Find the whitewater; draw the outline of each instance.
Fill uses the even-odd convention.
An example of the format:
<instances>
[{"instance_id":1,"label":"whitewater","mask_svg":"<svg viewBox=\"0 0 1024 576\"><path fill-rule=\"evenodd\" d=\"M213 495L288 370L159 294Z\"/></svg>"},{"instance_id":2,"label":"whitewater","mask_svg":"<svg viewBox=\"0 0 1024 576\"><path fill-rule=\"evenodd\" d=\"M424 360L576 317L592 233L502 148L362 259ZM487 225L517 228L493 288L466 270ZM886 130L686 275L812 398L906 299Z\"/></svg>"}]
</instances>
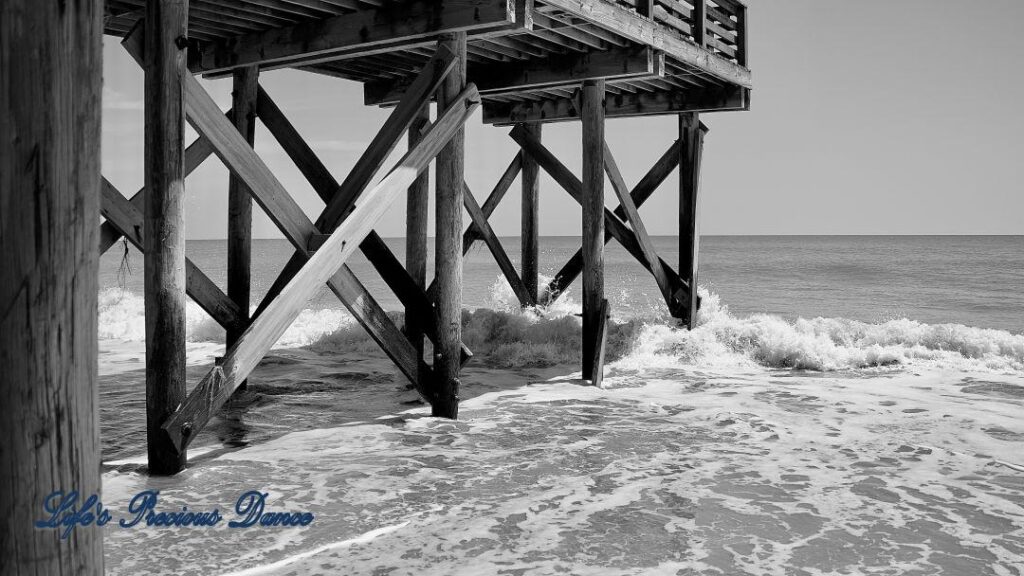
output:
<instances>
[{"instance_id":1,"label":"whitewater","mask_svg":"<svg viewBox=\"0 0 1024 576\"><path fill-rule=\"evenodd\" d=\"M486 295L463 313L463 336L474 357L463 372L459 422L429 418L429 410L344 310L322 303L305 310L251 377L249 389L231 401L192 444L189 468L173 478L151 478L144 473L143 299L133 290L107 286L100 294L101 398L105 504L121 507L142 489L158 489L167 510L229 508L239 493L253 487L267 492L274 508L312 511L317 518L309 528L248 531L150 528L106 531L107 566L110 573L297 574L899 574L1020 575L1024 565L1024 334L954 322L929 322L898 314L873 321L840 317L733 310L725 296L705 288L696 330L686 331L638 288L617 290L614 296L632 300L613 308L604 388L596 389L579 379L580 307L571 292L551 306L520 310L507 285L490 271L476 275ZM196 383L222 349L223 333L197 306L188 304L189 382ZM1002 313L1011 326L1022 316L1018 308Z\"/></svg>"}]
</instances>

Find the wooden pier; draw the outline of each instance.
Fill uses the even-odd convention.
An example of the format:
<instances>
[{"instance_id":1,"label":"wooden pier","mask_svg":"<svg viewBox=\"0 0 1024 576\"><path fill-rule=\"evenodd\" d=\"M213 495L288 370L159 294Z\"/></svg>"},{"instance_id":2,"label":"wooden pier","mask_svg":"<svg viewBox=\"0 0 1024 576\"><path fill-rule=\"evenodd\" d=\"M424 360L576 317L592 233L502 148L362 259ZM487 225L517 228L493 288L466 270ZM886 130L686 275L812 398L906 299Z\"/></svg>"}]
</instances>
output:
<instances>
[{"instance_id":1,"label":"wooden pier","mask_svg":"<svg viewBox=\"0 0 1024 576\"><path fill-rule=\"evenodd\" d=\"M100 32L118 37L145 73L145 183L128 198L99 175L97 158L85 153L60 168L94 175L95 184L74 189L87 198L75 204L74 222L89 222L94 201L104 217L97 234L68 229L105 252L123 236L145 254L147 428L150 472L171 475L185 467L188 444L245 380L321 285L326 284L440 417L457 417L460 368L473 356L461 340L462 257L477 240L485 244L524 307L553 301L581 274L583 287L583 376L601 383L608 304L604 292L604 245L614 238L650 272L671 313L691 328L696 320L700 165L705 132L700 113L749 109L751 79L747 64L747 8L737 0L95 0L74 3L79 33L96 49ZM349 174L339 184L259 83L260 73L286 67L363 83L365 105L390 107L390 114ZM186 177L212 155L229 168L228 281L224 291L185 256L184 186ZM582 207L583 245L546 287L538 285L539 174L543 170ZM634 187L625 182L604 131L606 118L671 115L679 136ZM62 54L69 62L33 62L43 54L7 38L63 33L37 24L32 0L11 0L3 8L4 61L40 65L39 75L77 69L75 90L98 87L98 51ZM520 148L482 203L464 182L464 124L479 108L484 122L504 129ZM296 250L262 301L250 302L252 201L260 205ZM185 297L191 298L227 331L227 352L194 387L185 381ZM639 210L676 168L679 172L679 267L659 257ZM309 217L253 149L257 117L279 143L326 205L316 218ZM522 268L517 271L487 220L518 177L522 191ZM404 330L394 323L345 262L359 249L402 302L406 316ZM542 143L543 123L580 121L583 173L575 175ZM18 198L7 169L25 165L24 150L3 148L3 254L22 253L34 234L18 234L6 205ZM400 262L374 230L388 208L405 195L407 214L406 262ZM433 284L427 285L428 164L436 163L436 266ZM98 99L41 100L36 111L5 95L3 115L43 114L45 105L85 108L98 117ZM95 316L95 250L54 263L82 273ZM221 110L197 80L197 76L233 78L232 110ZM98 132L81 144L81 127L52 125L56 148L98 149ZM95 353L95 325L70 317L82 346ZM94 419L83 413L72 423L78 437L95 438ZM402 139L409 150L393 167L384 162ZM612 210L603 203L606 178L620 204ZM12 401L10 412L43 409L30 403ZM67 27L71 13L43 14ZM193 143L185 143L185 122L200 135ZM95 467L97 447L89 445L90 459L77 466ZM87 387L95 397L95 358ZM43 352L30 343L25 355L42 358ZM15 294L5 272L3 294ZM42 389L59 386L47 373ZM472 222L462 230L463 208ZM90 60L83 69L72 58Z\"/></svg>"}]
</instances>

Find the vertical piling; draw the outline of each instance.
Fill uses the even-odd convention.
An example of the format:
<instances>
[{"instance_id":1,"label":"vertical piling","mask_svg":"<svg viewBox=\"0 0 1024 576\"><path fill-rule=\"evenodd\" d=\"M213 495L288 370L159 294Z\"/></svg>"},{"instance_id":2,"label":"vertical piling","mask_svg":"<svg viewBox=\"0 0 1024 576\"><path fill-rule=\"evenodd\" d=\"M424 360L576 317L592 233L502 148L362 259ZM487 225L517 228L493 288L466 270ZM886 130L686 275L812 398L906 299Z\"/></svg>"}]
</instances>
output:
<instances>
[{"instance_id":1,"label":"vertical piling","mask_svg":"<svg viewBox=\"0 0 1024 576\"><path fill-rule=\"evenodd\" d=\"M680 174L679 191L679 269L680 277L689 284L690 292L686 315L682 320L690 330L695 326L699 301L697 296L699 241L699 201L700 169L704 137L706 129L700 121L698 113L684 113L679 115L679 136L681 143L679 169Z\"/></svg>"},{"instance_id":2,"label":"vertical piling","mask_svg":"<svg viewBox=\"0 0 1024 576\"><path fill-rule=\"evenodd\" d=\"M603 252L605 232L604 221L604 108L605 86L604 80L591 80L583 82L582 97L582 158L583 162L582 181L583 203L582 220L583 292L583 333L582 374L584 379L593 379L597 357L595 343L599 337L598 329L601 324L600 317L604 295L604 269Z\"/></svg>"},{"instance_id":3,"label":"vertical piling","mask_svg":"<svg viewBox=\"0 0 1024 576\"><path fill-rule=\"evenodd\" d=\"M94 0L61 3L32 0L3 0L0 4L0 218L0 382L0 439L0 574L103 574L102 527L77 525L66 540L59 537L63 528L36 528L35 522L46 518L44 502L52 492L78 490L84 499L100 492L100 451L97 412L97 287L100 180L100 132L103 1Z\"/></svg>"},{"instance_id":4,"label":"vertical piling","mask_svg":"<svg viewBox=\"0 0 1024 576\"><path fill-rule=\"evenodd\" d=\"M184 101L183 78L187 72L185 43L181 42L187 35L187 0L147 0L145 24L145 178L147 189L145 200L145 250L144 267L146 350L147 440L149 469L152 474L175 474L185 465L185 453L176 449L160 427L185 399L185 256L183 152L184 148Z\"/></svg>"},{"instance_id":5,"label":"vertical piling","mask_svg":"<svg viewBox=\"0 0 1024 576\"><path fill-rule=\"evenodd\" d=\"M432 414L439 417L456 418L458 414L459 371L461 366L462 242L462 215L464 180L464 131L461 127L436 158L436 217L435 276L437 284L436 308L438 333L434 364L435 380L433 384L434 399ZM437 97L439 109L444 110L464 89L466 82L466 32L459 32L443 36L440 42L456 55L457 64L444 80Z\"/></svg>"},{"instance_id":6,"label":"vertical piling","mask_svg":"<svg viewBox=\"0 0 1024 576\"><path fill-rule=\"evenodd\" d=\"M413 280L420 288L426 289L427 253L427 239L429 215L429 170L424 170L408 189L406 217L406 269ZM417 357L422 358L424 346L424 328L420 324L418 314L414 309L407 307L405 311L405 319L406 333L417 352ZM420 141L422 131L429 122L429 104L423 106L409 127L408 142L410 149Z\"/></svg>"},{"instance_id":7,"label":"vertical piling","mask_svg":"<svg viewBox=\"0 0 1024 576\"><path fill-rule=\"evenodd\" d=\"M538 302L539 262L539 165L530 155L523 153L521 180L522 199L521 206L521 254L522 264L521 269L522 279L534 302ZM540 141L542 132L542 123L526 123L521 125L524 130Z\"/></svg>"},{"instance_id":8,"label":"vertical piling","mask_svg":"<svg viewBox=\"0 0 1024 576\"><path fill-rule=\"evenodd\" d=\"M238 306L244 320L248 320L251 294L252 207L251 193L244 183L232 174L229 180L228 208L227 263L227 296ZM233 123L251 147L255 140L256 106L258 82L258 67L241 67L234 71L232 97ZM242 330L228 329L226 341L228 348L241 336ZM237 390L244 390L247 386L247 381L243 381Z\"/></svg>"}]
</instances>

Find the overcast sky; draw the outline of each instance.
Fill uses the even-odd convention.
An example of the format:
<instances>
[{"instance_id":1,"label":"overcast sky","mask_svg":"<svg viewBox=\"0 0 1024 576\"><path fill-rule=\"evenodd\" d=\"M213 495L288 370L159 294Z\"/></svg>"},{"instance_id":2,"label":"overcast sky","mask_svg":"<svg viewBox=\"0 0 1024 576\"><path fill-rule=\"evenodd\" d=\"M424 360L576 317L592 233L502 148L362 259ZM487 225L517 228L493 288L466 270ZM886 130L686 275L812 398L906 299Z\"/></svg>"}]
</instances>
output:
<instances>
[{"instance_id":1,"label":"overcast sky","mask_svg":"<svg viewBox=\"0 0 1024 576\"><path fill-rule=\"evenodd\" d=\"M750 28L749 52L754 84L751 111L702 115L711 130L706 140L703 173L702 233L709 234L1024 234L1024 80L1022 76L1024 3L1019 0L859 0L749 0ZM260 81L340 181L386 117L387 111L363 106L360 84L303 72L265 72ZM103 172L125 195L142 185L142 74L113 38L105 39ZM675 117L608 120L607 140L631 187L678 135ZM224 238L226 227L227 171L212 157L187 180L188 238ZM481 203L516 151L507 129L484 126L477 115L467 128L467 181ZM323 207L321 203L263 126L257 126L257 150L313 219ZM542 179L541 234L579 234L579 206L548 178ZM651 234L676 235L677 181L673 175L641 211ZM544 141L577 175L580 164L578 123L545 126ZM491 220L499 235L519 235L519 187L517 182ZM403 200L377 229L384 236L402 236L404 228ZM224 109L230 105L230 80L204 83ZM262 214L254 222L256 237L281 237Z\"/></svg>"}]
</instances>

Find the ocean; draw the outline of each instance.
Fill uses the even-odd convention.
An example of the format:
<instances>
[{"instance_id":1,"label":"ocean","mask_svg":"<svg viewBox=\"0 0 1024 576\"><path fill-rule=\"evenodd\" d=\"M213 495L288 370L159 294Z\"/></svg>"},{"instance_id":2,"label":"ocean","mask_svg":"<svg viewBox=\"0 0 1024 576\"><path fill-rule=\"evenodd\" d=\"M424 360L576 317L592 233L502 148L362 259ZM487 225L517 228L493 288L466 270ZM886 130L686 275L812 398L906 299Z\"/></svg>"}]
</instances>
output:
<instances>
[{"instance_id":1,"label":"ocean","mask_svg":"<svg viewBox=\"0 0 1024 576\"><path fill-rule=\"evenodd\" d=\"M305 528L107 528L105 546L109 573L298 574L939 574L1024 574L1024 236L876 236L708 237L701 241L700 286L704 302L695 331L685 331L668 315L654 280L613 241L606 250L606 288L612 315L604 389L579 381L579 284L548 308L520 310L486 248L478 243L464 265L464 339L476 356L463 372L460 421L436 420L328 291L321 291L250 378L250 385L195 439L188 469L171 479L145 475L144 335L141 255L116 246L102 257L100 277L100 381L105 505L122 510L140 489L160 489L161 510L218 508L229 517L239 493L252 489L265 492L270 509L310 511L316 519ZM223 350L223 332L192 302L187 311L191 386ZM253 302L257 302L292 252L286 241L259 240L254 243ZM223 288L225 277L224 241L191 241L188 256ZM541 272L550 277L579 246L579 238L547 237L541 239ZM401 307L366 261L355 259L350 266L388 311ZM655 237L659 252L669 263L678 261L676 237ZM518 265L518 238L504 238L510 258ZM404 240L387 240L401 259Z\"/></svg>"}]
</instances>

